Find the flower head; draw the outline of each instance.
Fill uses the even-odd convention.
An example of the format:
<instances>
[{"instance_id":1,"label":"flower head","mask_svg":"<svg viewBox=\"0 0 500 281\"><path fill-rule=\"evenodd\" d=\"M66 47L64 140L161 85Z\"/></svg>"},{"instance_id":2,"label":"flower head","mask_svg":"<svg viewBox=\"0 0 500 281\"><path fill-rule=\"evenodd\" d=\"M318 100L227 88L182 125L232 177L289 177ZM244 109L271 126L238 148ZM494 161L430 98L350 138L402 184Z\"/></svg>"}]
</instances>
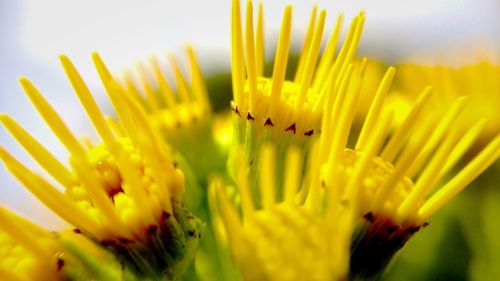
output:
<instances>
[{"instance_id":1,"label":"flower head","mask_svg":"<svg viewBox=\"0 0 500 281\"><path fill-rule=\"evenodd\" d=\"M465 97L459 98L450 106L445 114L439 116L427 114L432 88L425 88L399 127L392 129L390 120L394 114L384 101L395 70L390 68L383 79L367 114L355 145L349 147L348 140L357 136L350 136L353 115L356 108L355 104L347 102L349 98L345 91L338 93L323 115L322 132L319 139L322 162L322 178L327 191L338 194L342 204L351 205L360 219L365 221L355 237L351 262L351 275L356 276L372 276L379 273L387 264L390 259L421 226L426 224L426 220L453 197L498 158L500 151L500 135L492 141L475 158L443 185L445 178L474 141L485 124L485 120L479 120L467 130L463 130L461 121L457 118L467 105ZM349 71L350 81L356 81L356 75ZM362 73L358 79L364 79Z\"/></svg>"},{"instance_id":2,"label":"flower head","mask_svg":"<svg viewBox=\"0 0 500 281\"><path fill-rule=\"evenodd\" d=\"M311 158L304 175L302 154L297 147L291 147L286 154L286 167L281 171L276 165L276 148L270 144L261 147L259 161L261 165L258 177L260 197L252 196L248 175L249 168L243 151L238 152L241 155L236 183L238 196L232 201L227 192L232 189L219 181L214 181L212 186L215 190L218 208L224 224L229 246L244 280L344 280L347 274L349 251L349 243L352 233L352 211L337 204L338 199L329 197L325 200L321 196L317 157ZM284 178L282 187L277 186L277 180L280 176ZM311 155L318 156L316 150Z\"/></svg>"},{"instance_id":3,"label":"flower head","mask_svg":"<svg viewBox=\"0 0 500 281\"><path fill-rule=\"evenodd\" d=\"M18 216L5 209L0 208L0 250L2 254L0 258L0 277L4 280L27 280L130 280L138 278L134 274L121 266L114 255L103 249L93 241L75 231L68 231L57 233L50 232Z\"/></svg>"},{"instance_id":4,"label":"flower head","mask_svg":"<svg viewBox=\"0 0 500 281\"><path fill-rule=\"evenodd\" d=\"M21 281L30 280L64 280L58 269L58 262L55 255L60 249L50 233L39 227L17 216L5 209L0 208L0 277L3 280Z\"/></svg>"},{"instance_id":5,"label":"flower head","mask_svg":"<svg viewBox=\"0 0 500 281\"><path fill-rule=\"evenodd\" d=\"M271 126L281 135L287 132L299 135L309 136L319 131L323 104L328 93L332 89L340 74L352 60L358 45L364 21L363 12L353 20L348 36L341 51L335 59L335 53L342 21L341 15L338 19L320 62L319 57L326 15L326 11L322 10L318 17L316 8L313 9L301 56L295 76L294 81L285 81L285 77L290 43L291 31L292 7L288 6L284 11L283 20L278 43L272 76L268 79L263 72L264 56L263 13L262 6L259 7L258 21L256 35L253 30L253 14L252 1L247 1L244 36L242 36L238 1L233 1L232 36L233 108L244 121L254 122L258 127Z\"/></svg>"},{"instance_id":6,"label":"flower head","mask_svg":"<svg viewBox=\"0 0 500 281\"><path fill-rule=\"evenodd\" d=\"M89 90L69 59L65 56L61 56L61 62L84 108L102 140L101 144L85 148L70 131L54 110L30 81L25 78L20 79L21 85L43 119L70 153L70 168L60 162L14 120L5 114L1 116L2 124L45 170L66 190L63 194L47 180L31 171L2 148L0 154L5 165L23 184L29 190L58 215L87 235L120 254L120 258L142 274L153 276L167 270L176 275L177 266L186 258L192 257L199 238L200 222L182 208L182 197L184 185L184 177L181 171L175 168L170 159L170 150L150 126L141 108L124 94L120 86L116 83L98 55L94 53L93 58L98 71L118 116L119 124L106 120L91 95ZM144 266L143 260L147 260L154 267ZM133 252L139 250L144 254L138 255ZM163 254L152 254L156 251ZM158 244L157 239L164 242Z\"/></svg>"},{"instance_id":7,"label":"flower head","mask_svg":"<svg viewBox=\"0 0 500 281\"><path fill-rule=\"evenodd\" d=\"M480 143L479 147L485 144L496 136L500 129L500 117L496 106L500 103L500 98L498 94L500 91L500 83L497 81L500 74L500 67L488 61L481 61L475 64L465 65L455 68L439 65L432 66L428 65L408 64L402 64L397 66L400 74L398 79L395 82L395 90L399 93L398 97L414 100L416 96L415 88L424 85L432 85L435 90L435 94L431 102L435 105L431 109L439 108L439 105L452 103L454 99L460 96L467 96L469 100L467 108L462 113L460 117L462 123L466 126L473 126L478 117L488 119L488 122L479 137ZM427 114L443 114L439 110L434 112L430 112Z\"/></svg>"},{"instance_id":8,"label":"flower head","mask_svg":"<svg viewBox=\"0 0 500 281\"><path fill-rule=\"evenodd\" d=\"M176 152L180 153L183 158L188 162L190 167L202 182L206 181L206 177L214 171L221 171L224 167L224 151L217 144L212 127L213 118L210 102L200 67L193 48L189 47L185 50L189 61L191 83L183 74L176 57L172 55L168 56L170 66L176 83L175 87L169 83L167 77L164 73L160 61L155 57L151 58L149 66L139 62L137 69L138 76L141 87L139 88L131 71L127 71L125 77L125 84L126 94L142 106L153 128L159 131L162 138L168 142ZM198 142L201 138L204 142Z\"/></svg>"},{"instance_id":9,"label":"flower head","mask_svg":"<svg viewBox=\"0 0 500 281\"><path fill-rule=\"evenodd\" d=\"M339 91L350 91L353 97L359 91L360 81L351 84L346 78L350 71L363 72L366 62L353 65L354 56L361 36L365 17L363 11L353 19L346 39L339 53L335 54L342 23L342 16L339 16L320 61L319 57L326 16L326 10L318 12L316 7L313 9L303 47L294 79L290 81L285 80L285 76L290 45L291 31L292 7L288 5L285 9L274 62L274 68L271 77L266 77L263 69L264 59L263 8L260 4L257 22L257 29L254 34L253 9L253 1L247 1L244 33L243 37L242 33L239 1L233 1L232 14L232 75L233 97L232 108L234 112L233 117L235 121L233 148L243 147L250 167L251 185L254 195L259 195L255 191L255 179L259 168L258 158L254 157L262 144L270 142L280 147L277 166L283 168L284 153L290 145L296 145L304 149L307 158L308 147L313 139L322 131L323 112L328 101ZM237 159L235 150L231 150L229 160L230 174L234 176ZM282 180L278 178L279 188Z\"/></svg>"}]
</instances>

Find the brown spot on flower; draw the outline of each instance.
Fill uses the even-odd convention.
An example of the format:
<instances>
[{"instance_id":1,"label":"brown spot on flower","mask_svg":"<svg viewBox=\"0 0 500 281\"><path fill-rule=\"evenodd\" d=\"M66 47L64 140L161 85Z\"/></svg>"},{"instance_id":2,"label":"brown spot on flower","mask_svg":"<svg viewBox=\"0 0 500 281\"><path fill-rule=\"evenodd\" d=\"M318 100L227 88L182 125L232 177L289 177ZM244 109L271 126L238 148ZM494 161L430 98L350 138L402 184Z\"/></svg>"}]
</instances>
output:
<instances>
[{"instance_id":1,"label":"brown spot on flower","mask_svg":"<svg viewBox=\"0 0 500 281\"><path fill-rule=\"evenodd\" d=\"M57 270L60 271L61 271L64 266L65 263L64 260L63 260L59 258L57 260Z\"/></svg>"},{"instance_id":2,"label":"brown spot on flower","mask_svg":"<svg viewBox=\"0 0 500 281\"><path fill-rule=\"evenodd\" d=\"M125 238L118 238L119 241L123 244L128 244L132 242L132 240Z\"/></svg>"},{"instance_id":3,"label":"brown spot on flower","mask_svg":"<svg viewBox=\"0 0 500 281\"><path fill-rule=\"evenodd\" d=\"M193 230L189 230L188 233L189 236L192 237L195 235L195 231Z\"/></svg>"},{"instance_id":4,"label":"brown spot on flower","mask_svg":"<svg viewBox=\"0 0 500 281\"><path fill-rule=\"evenodd\" d=\"M107 247L113 244L113 241L109 239L104 239L106 240L102 240L100 243L105 247Z\"/></svg>"},{"instance_id":5,"label":"brown spot on flower","mask_svg":"<svg viewBox=\"0 0 500 281\"><path fill-rule=\"evenodd\" d=\"M285 132L293 132L294 135L296 132L296 125L294 122L293 124L289 126L289 127L285 129Z\"/></svg>"},{"instance_id":6,"label":"brown spot on flower","mask_svg":"<svg viewBox=\"0 0 500 281\"><path fill-rule=\"evenodd\" d=\"M305 132L304 134L305 136L309 136L313 135L314 131L313 129L310 130Z\"/></svg>"},{"instance_id":7,"label":"brown spot on flower","mask_svg":"<svg viewBox=\"0 0 500 281\"><path fill-rule=\"evenodd\" d=\"M240 112L239 111L237 106L235 106L232 108L235 113L239 116L241 116Z\"/></svg>"},{"instance_id":8,"label":"brown spot on flower","mask_svg":"<svg viewBox=\"0 0 500 281\"><path fill-rule=\"evenodd\" d=\"M74 231L72 232L79 234L81 233L81 230L77 228L76 228L72 230Z\"/></svg>"},{"instance_id":9,"label":"brown spot on flower","mask_svg":"<svg viewBox=\"0 0 500 281\"><path fill-rule=\"evenodd\" d=\"M168 218L172 215L171 214L166 212L162 212L161 216L161 220L166 221L164 220L170 219Z\"/></svg>"},{"instance_id":10,"label":"brown spot on flower","mask_svg":"<svg viewBox=\"0 0 500 281\"><path fill-rule=\"evenodd\" d=\"M156 234L157 230L158 230L158 226L156 225L150 225L147 229L147 231L148 233L153 235Z\"/></svg>"},{"instance_id":11,"label":"brown spot on flower","mask_svg":"<svg viewBox=\"0 0 500 281\"><path fill-rule=\"evenodd\" d=\"M256 119L248 112L247 115L247 120L252 120L252 121Z\"/></svg>"},{"instance_id":12,"label":"brown spot on flower","mask_svg":"<svg viewBox=\"0 0 500 281\"><path fill-rule=\"evenodd\" d=\"M265 126L274 126L274 125L270 118L268 117L265 122L264 125Z\"/></svg>"},{"instance_id":13,"label":"brown spot on flower","mask_svg":"<svg viewBox=\"0 0 500 281\"><path fill-rule=\"evenodd\" d=\"M394 233L399 227L396 225L391 225L393 226L388 226L387 228L387 232L390 233Z\"/></svg>"},{"instance_id":14,"label":"brown spot on flower","mask_svg":"<svg viewBox=\"0 0 500 281\"><path fill-rule=\"evenodd\" d=\"M113 200L116 195L123 192L123 188L122 190L121 186L117 186L119 187L114 187L107 190L107 193L109 197Z\"/></svg>"},{"instance_id":15,"label":"brown spot on flower","mask_svg":"<svg viewBox=\"0 0 500 281\"><path fill-rule=\"evenodd\" d=\"M413 234L417 232L421 227L419 226L414 226L416 227L412 227L407 230L407 231L409 234Z\"/></svg>"},{"instance_id":16,"label":"brown spot on flower","mask_svg":"<svg viewBox=\"0 0 500 281\"><path fill-rule=\"evenodd\" d=\"M364 216L363 214L363 218L367 220L368 222L373 223L375 220L375 218L372 212L370 212L366 213Z\"/></svg>"}]
</instances>

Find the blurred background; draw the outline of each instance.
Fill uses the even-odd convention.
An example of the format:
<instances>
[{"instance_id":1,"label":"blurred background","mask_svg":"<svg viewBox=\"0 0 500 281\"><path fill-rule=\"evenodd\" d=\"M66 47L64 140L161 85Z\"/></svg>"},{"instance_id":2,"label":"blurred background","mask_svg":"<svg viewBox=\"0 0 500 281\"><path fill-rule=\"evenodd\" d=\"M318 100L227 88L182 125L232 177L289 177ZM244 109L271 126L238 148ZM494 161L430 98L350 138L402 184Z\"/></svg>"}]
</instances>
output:
<instances>
[{"instance_id":1,"label":"blurred background","mask_svg":"<svg viewBox=\"0 0 500 281\"><path fill-rule=\"evenodd\" d=\"M187 42L196 48L205 74L227 73L230 69L230 0L190 0L178 1L168 0L124 1L0 0L0 112L6 112L13 116L45 145L65 162L66 153L40 119L18 85L17 78L25 75L34 82L64 118L73 131L93 135L92 130L59 64L57 56L62 53L66 54L72 59L105 111L109 106L92 65L90 55L91 51L98 51L113 71L132 66L136 60L146 60L152 53L164 58L168 51L179 54ZM340 0L318 1L318 6L328 11L327 27L332 27L340 11L345 14L344 31L349 20L363 8L367 16L359 53L391 64L409 59L432 60L465 56L472 61L485 52L492 56L500 50L500 0L432 0L410 1L391 0L365 1ZM56 228L63 224L26 191L2 168L0 172L0 203L50 227ZM292 39L296 49L300 47L313 2L296 0L278 1L264 1L264 7L268 58L272 55L275 44L274 39L279 27L284 6L290 3L294 6L293 23L294 32ZM41 171L4 130L0 128L0 143L26 163Z\"/></svg>"}]
</instances>

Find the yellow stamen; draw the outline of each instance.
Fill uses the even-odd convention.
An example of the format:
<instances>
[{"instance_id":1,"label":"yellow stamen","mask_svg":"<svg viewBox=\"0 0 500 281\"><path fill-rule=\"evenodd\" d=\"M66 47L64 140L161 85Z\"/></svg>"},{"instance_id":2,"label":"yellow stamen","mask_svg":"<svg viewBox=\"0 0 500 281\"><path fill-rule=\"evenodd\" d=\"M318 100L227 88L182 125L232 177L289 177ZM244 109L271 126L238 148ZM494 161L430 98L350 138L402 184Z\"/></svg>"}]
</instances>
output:
<instances>
[{"instance_id":1,"label":"yellow stamen","mask_svg":"<svg viewBox=\"0 0 500 281\"><path fill-rule=\"evenodd\" d=\"M300 86L297 96L296 104L297 112L301 112L306 95L310 87L317 61L321 45L326 14L326 10L322 10L320 13L317 25L316 25L309 49L307 53L307 57L304 66L304 73L300 75L301 79L299 80Z\"/></svg>"},{"instance_id":2,"label":"yellow stamen","mask_svg":"<svg viewBox=\"0 0 500 281\"><path fill-rule=\"evenodd\" d=\"M117 138L121 137L125 137L124 132L120 125L120 124L117 123L114 118L110 117L105 117L105 119L108 125L114 134Z\"/></svg>"},{"instance_id":3,"label":"yellow stamen","mask_svg":"<svg viewBox=\"0 0 500 281\"><path fill-rule=\"evenodd\" d=\"M19 80L25 92L44 120L54 133L69 151L75 156L83 158L85 154L85 150L75 137L70 131L59 116L46 100L45 100L41 94L30 81L26 78L22 77Z\"/></svg>"},{"instance_id":4,"label":"yellow stamen","mask_svg":"<svg viewBox=\"0 0 500 281\"><path fill-rule=\"evenodd\" d=\"M287 151L286 162L287 164L285 169L284 180L284 202L295 203L295 197L300 188L301 184L302 162L300 150L296 147L292 147Z\"/></svg>"},{"instance_id":5,"label":"yellow stamen","mask_svg":"<svg viewBox=\"0 0 500 281\"><path fill-rule=\"evenodd\" d=\"M406 117L404 121L391 138L389 142L385 147L380 157L385 160L389 162L393 161L401 146L412 130L418 122L421 115L422 110L424 106L429 99L431 92L431 88L427 87L422 93L416 102L411 111Z\"/></svg>"},{"instance_id":6,"label":"yellow stamen","mask_svg":"<svg viewBox=\"0 0 500 281\"><path fill-rule=\"evenodd\" d=\"M254 43L253 16L253 8L252 1L248 0L246 10L245 38L245 48L247 71L248 76L249 92L249 113L254 114L255 105L257 92L257 68L256 63Z\"/></svg>"},{"instance_id":7,"label":"yellow stamen","mask_svg":"<svg viewBox=\"0 0 500 281\"><path fill-rule=\"evenodd\" d=\"M335 54L342 25L343 20L343 16L341 13L338 17L333 31L329 39L326 47L323 54L319 65L316 71L317 72L314 78L313 87L315 90L325 83L328 78L327 75L334 61Z\"/></svg>"},{"instance_id":8,"label":"yellow stamen","mask_svg":"<svg viewBox=\"0 0 500 281\"><path fill-rule=\"evenodd\" d=\"M113 77L111 76L110 72L102 60L100 56L96 53L92 53L92 58L96 69L104 86L117 115L121 125L125 132L127 136L132 137L137 136L135 129L134 123L126 109L121 98L115 93L117 89L112 89L110 86L111 81L113 81Z\"/></svg>"},{"instance_id":9,"label":"yellow stamen","mask_svg":"<svg viewBox=\"0 0 500 281\"><path fill-rule=\"evenodd\" d=\"M140 92L136 86L134 80L133 75L130 70L126 70L125 72L124 70L124 78L127 90L127 93L137 102L142 104L143 103L145 104L146 102L140 93Z\"/></svg>"},{"instance_id":10,"label":"yellow stamen","mask_svg":"<svg viewBox=\"0 0 500 281\"><path fill-rule=\"evenodd\" d=\"M328 157L330 163L337 163L337 161L343 148L342 142L340 138L341 133L343 129L343 125L345 120L341 119L342 115L342 109L345 104L345 99L347 95L348 83L351 78L352 70L353 66L351 64L347 70L346 74L342 80L337 96L334 107L330 116L325 111L325 117L332 120L329 124L335 124L337 120L338 124L333 127L330 134L331 138L326 138L332 140L331 149L329 153L329 159Z\"/></svg>"},{"instance_id":11,"label":"yellow stamen","mask_svg":"<svg viewBox=\"0 0 500 281\"><path fill-rule=\"evenodd\" d=\"M81 172L81 176L79 178L92 201L93 205L97 208L102 216L104 226L108 227L110 232L116 233L121 236L126 238L130 238L133 236L120 219L115 208L105 192L101 187L100 181L96 172L92 170L88 163L74 161L70 164L77 170Z\"/></svg>"},{"instance_id":12,"label":"yellow stamen","mask_svg":"<svg viewBox=\"0 0 500 281\"><path fill-rule=\"evenodd\" d=\"M423 148L421 148L421 151L410 168L409 169L406 174L408 177L413 178L420 169L422 164L427 158L434 149L438 143L449 129L450 125L465 108L465 97L461 97L454 103L452 107L439 123L437 127L434 130L434 132L429 140Z\"/></svg>"},{"instance_id":13,"label":"yellow stamen","mask_svg":"<svg viewBox=\"0 0 500 281\"><path fill-rule=\"evenodd\" d=\"M29 153L49 174L66 188L73 186L75 182L71 175L70 171L42 145L25 130L13 119L9 116L5 114L0 114L0 120L3 125L11 134Z\"/></svg>"},{"instance_id":14,"label":"yellow stamen","mask_svg":"<svg viewBox=\"0 0 500 281\"><path fill-rule=\"evenodd\" d=\"M398 182L405 177L405 173L413 162L415 158L418 154L421 148L426 142L428 138L431 133L431 128L427 128L429 129L423 131L413 139L408 148L404 150L402 154L398 159L392 172L389 176L379 188L376 192L371 204L371 208L369 208L375 212L378 212L382 210L387 199L390 193L394 191L397 187Z\"/></svg>"},{"instance_id":15,"label":"yellow stamen","mask_svg":"<svg viewBox=\"0 0 500 281\"><path fill-rule=\"evenodd\" d=\"M425 203L418 211L418 217L421 221L426 219L442 207L464 188L495 161L497 160L500 155L500 136L497 136L494 140L489 143L471 162L429 199Z\"/></svg>"},{"instance_id":16,"label":"yellow stamen","mask_svg":"<svg viewBox=\"0 0 500 281\"><path fill-rule=\"evenodd\" d=\"M261 78L264 74L265 54L264 28L264 24L263 7L262 1L259 2L258 12L257 25L255 38L256 46L256 50L255 54L256 58L256 62L257 76Z\"/></svg>"},{"instance_id":17,"label":"yellow stamen","mask_svg":"<svg viewBox=\"0 0 500 281\"><path fill-rule=\"evenodd\" d=\"M368 169L369 169L377 152L380 148L384 139L384 134L386 133L392 118L392 113L385 113L373 129L373 133L367 143L362 155L359 160L359 164L357 164L354 171L349 179L345 189L346 191L345 199L349 202L353 209L353 212L357 213L360 207L359 195L362 187L362 182L367 176Z\"/></svg>"},{"instance_id":18,"label":"yellow stamen","mask_svg":"<svg viewBox=\"0 0 500 281\"><path fill-rule=\"evenodd\" d=\"M61 54L60 59L61 63L66 73L66 74L79 98L82 105L86 111L88 116L92 122L98 133L104 142L109 145L113 143L115 139L102 114L85 83L76 69L72 63L67 56Z\"/></svg>"},{"instance_id":19,"label":"yellow stamen","mask_svg":"<svg viewBox=\"0 0 500 281\"><path fill-rule=\"evenodd\" d=\"M275 196L276 187L275 178L276 170L275 155L275 151L274 146L270 145L265 145L261 148L259 160L260 166L259 184L262 204L262 209L268 209L275 204L276 201Z\"/></svg>"},{"instance_id":20,"label":"yellow stamen","mask_svg":"<svg viewBox=\"0 0 500 281\"><path fill-rule=\"evenodd\" d=\"M242 230L242 224L236 211L232 205L225 191L220 182L214 182L213 185L215 189L217 197L217 201L220 211L230 243L234 245L238 245L239 241L240 234Z\"/></svg>"},{"instance_id":21,"label":"yellow stamen","mask_svg":"<svg viewBox=\"0 0 500 281\"><path fill-rule=\"evenodd\" d=\"M450 155L442 172L441 171L441 176L451 169L455 164L471 146L474 142L479 136L484 127L487 125L488 121L487 119L481 119L465 133L463 137L459 141Z\"/></svg>"},{"instance_id":22,"label":"yellow stamen","mask_svg":"<svg viewBox=\"0 0 500 281\"><path fill-rule=\"evenodd\" d=\"M240 194L243 211L246 217L251 220L253 218L254 210L254 206L252 197L250 187L248 176L248 168L245 160L245 155L243 151L239 151L238 155L240 155L239 159L237 175L238 187L239 194Z\"/></svg>"},{"instance_id":23,"label":"yellow stamen","mask_svg":"<svg viewBox=\"0 0 500 281\"><path fill-rule=\"evenodd\" d=\"M171 87L165 78L163 73L162 72L158 59L156 57L152 57L151 60L151 64L152 64L156 79L158 81L158 85L161 92L167 108L171 108L177 104L173 91Z\"/></svg>"},{"instance_id":24,"label":"yellow stamen","mask_svg":"<svg viewBox=\"0 0 500 281\"><path fill-rule=\"evenodd\" d=\"M455 145L460 135L459 134L458 129L454 132L450 132L441 145L430 162L420 176L412 190L399 207L396 214L396 220L401 221L407 218L411 213L416 211L423 197L427 195L430 189L439 179L438 177L448 157Z\"/></svg>"},{"instance_id":25,"label":"yellow stamen","mask_svg":"<svg viewBox=\"0 0 500 281\"><path fill-rule=\"evenodd\" d=\"M186 50L188 57L191 70L191 75L192 85L193 91L196 96L197 100L202 103L204 108L209 111L211 110L207 90L204 81L203 75L198 61L194 49L191 47L187 47Z\"/></svg>"},{"instance_id":26,"label":"yellow stamen","mask_svg":"<svg viewBox=\"0 0 500 281\"><path fill-rule=\"evenodd\" d=\"M47 266L50 266L50 262L52 258L52 254L46 249L40 246L36 241L36 237L33 237L27 232L16 224L7 213L7 211L0 207L0 229L9 235L14 240L20 244L31 253L36 256L39 262L43 263Z\"/></svg>"},{"instance_id":27,"label":"yellow stamen","mask_svg":"<svg viewBox=\"0 0 500 281\"><path fill-rule=\"evenodd\" d=\"M172 55L169 55L168 58L171 67L175 77L177 89L178 94L180 97L181 102L185 103L189 103L191 100L186 82L184 79L178 63L176 57Z\"/></svg>"},{"instance_id":28,"label":"yellow stamen","mask_svg":"<svg viewBox=\"0 0 500 281\"><path fill-rule=\"evenodd\" d=\"M312 10L305 38L304 37L303 45L300 58L298 63L294 81L299 84L302 79L302 76L304 72L303 70L304 68L312 41L313 34L316 20L317 11L317 7L318 6L314 5Z\"/></svg>"},{"instance_id":29,"label":"yellow stamen","mask_svg":"<svg viewBox=\"0 0 500 281\"><path fill-rule=\"evenodd\" d=\"M326 77L331 78L339 76L342 77L340 74L342 69L346 69L342 66L347 65L351 64L349 60L347 60L347 55L349 51L351 44L353 44L353 40L358 24L359 20L359 16L356 16L352 21L346 38L338 56L333 66L330 66L328 71L323 75ZM329 83L325 83L318 86L318 90L320 94L320 98L316 102L314 109L315 111L318 110L323 103L326 98L329 94L327 90L330 84ZM339 81L342 79L338 79L335 81ZM321 79L324 80L325 78Z\"/></svg>"},{"instance_id":30,"label":"yellow stamen","mask_svg":"<svg viewBox=\"0 0 500 281\"><path fill-rule=\"evenodd\" d=\"M84 213L67 197L50 184L37 175L32 172L13 157L2 147L0 147L0 157L9 171L31 192L52 210L64 219L79 228L99 238L101 238L104 234L96 222Z\"/></svg>"},{"instance_id":31,"label":"yellow stamen","mask_svg":"<svg viewBox=\"0 0 500 281\"><path fill-rule=\"evenodd\" d=\"M395 67L390 67L386 72L378 88L373 101L368 112L366 117L361 131L356 144L356 150L364 150L369 138L373 135L372 131L381 113L383 106L384 101L395 74Z\"/></svg>"},{"instance_id":32,"label":"yellow stamen","mask_svg":"<svg viewBox=\"0 0 500 281\"><path fill-rule=\"evenodd\" d=\"M321 186L320 181L320 166L321 168L320 155L321 151L320 150L319 142L315 141L311 147L311 151L309 160L310 162L308 170L312 172L309 174L310 180L309 187L306 200L310 209L314 211L320 211L319 206L320 190ZM305 190L305 187L302 188Z\"/></svg>"},{"instance_id":33,"label":"yellow stamen","mask_svg":"<svg viewBox=\"0 0 500 281\"><path fill-rule=\"evenodd\" d=\"M232 21L231 28L232 26L231 40L232 44L231 49L232 54L231 58L232 66L232 73L233 91L234 99L236 104L240 105L243 100L240 95L243 93L244 80L245 72L244 74L243 49L241 23L240 9L239 0L232 0Z\"/></svg>"},{"instance_id":34,"label":"yellow stamen","mask_svg":"<svg viewBox=\"0 0 500 281\"><path fill-rule=\"evenodd\" d=\"M153 91L153 86L150 81L148 73L144 64L138 61L137 66L137 71L139 75L139 79L143 89L146 95L146 99L147 103L150 107L153 112L157 112L160 108L158 97L154 90Z\"/></svg>"},{"instance_id":35,"label":"yellow stamen","mask_svg":"<svg viewBox=\"0 0 500 281\"><path fill-rule=\"evenodd\" d=\"M276 54L272 77L271 95L271 101L269 106L270 110L270 117L275 120L277 119L277 112L280 100L282 86L285 78L289 47L290 45L291 26L292 10L292 6L287 6L284 11L284 12Z\"/></svg>"}]
</instances>

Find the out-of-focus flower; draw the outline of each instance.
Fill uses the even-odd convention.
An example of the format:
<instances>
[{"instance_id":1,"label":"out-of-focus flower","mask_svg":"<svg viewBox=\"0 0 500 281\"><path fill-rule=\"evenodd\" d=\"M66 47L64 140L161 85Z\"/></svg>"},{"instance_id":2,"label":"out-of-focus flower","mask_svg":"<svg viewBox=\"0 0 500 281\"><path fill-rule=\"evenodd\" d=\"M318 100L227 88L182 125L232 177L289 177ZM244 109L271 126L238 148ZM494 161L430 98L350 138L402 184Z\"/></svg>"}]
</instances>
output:
<instances>
[{"instance_id":1,"label":"out-of-focus flower","mask_svg":"<svg viewBox=\"0 0 500 281\"><path fill-rule=\"evenodd\" d=\"M344 280L348 274L348 263L350 252L349 244L353 228L353 213L348 209L340 210L336 198L330 197L325 201L320 195L319 167L317 150L313 152L305 174L303 176L303 155L297 147L292 147L287 151L284 170L280 170L276 165L276 147L269 144L261 146L259 161L261 164L258 176L260 199L252 195L249 178L249 168L244 151L240 149L236 184L241 205L241 216L238 204L232 204L226 192L232 188L223 185L221 181L215 180L212 186L215 190L219 212L225 227L227 242L244 280ZM283 178L283 186L278 186L277 178Z\"/></svg>"},{"instance_id":2,"label":"out-of-focus flower","mask_svg":"<svg viewBox=\"0 0 500 281\"><path fill-rule=\"evenodd\" d=\"M123 268L112 254L103 249L97 244L84 236L72 231L64 232L58 234L50 232L0 207L0 249L1 253L0 260L0 277L4 280L14 281L45 280L51 281L62 280L134 280L137 278L130 272Z\"/></svg>"},{"instance_id":3,"label":"out-of-focus flower","mask_svg":"<svg viewBox=\"0 0 500 281\"><path fill-rule=\"evenodd\" d=\"M227 152L230 142L232 128L227 116L213 114L202 73L193 48L187 47L186 51L189 63L190 83L188 78L183 76L182 71L176 59L172 54L168 58L176 84L174 88L168 81L168 77L164 74L160 61L155 57L151 58L149 66L140 63L137 68L138 76L136 80L130 70L126 72L125 79L126 93L139 104L143 106L151 125L173 149L173 158L177 165L187 176L186 184L185 203L188 209L204 221L211 225L211 218L208 210L207 193L208 179L214 173L221 174L225 173ZM201 279L205 280L218 279L229 273L231 265L228 257L224 258L218 250L212 228L208 227L204 233L204 237L196 258L196 262L202 273ZM137 80L142 84L142 92L137 86Z\"/></svg>"},{"instance_id":4,"label":"out-of-focus flower","mask_svg":"<svg viewBox=\"0 0 500 281\"><path fill-rule=\"evenodd\" d=\"M455 99L460 96L467 96L469 100L467 106L460 116L461 121L464 127L468 127L472 126L478 118L486 118L488 123L480 135L481 144L483 145L496 136L500 130L500 115L498 109L500 102L500 66L494 65L490 62L486 61L482 61L476 64L463 66L456 68L441 65L433 66L428 66L412 64L402 64L397 66L399 75L395 82L395 90L402 95L414 100L416 96L415 88L424 85L432 85L435 91L435 95L431 101L434 114L440 114L439 111L443 104L450 104Z\"/></svg>"},{"instance_id":5,"label":"out-of-focus flower","mask_svg":"<svg viewBox=\"0 0 500 281\"><path fill-rule=\"evenodd\" d=\"M213 117L209 98L207 94L206 86L193 48L187 47L186 51L189 63L190 82L183 74L175 56L169 54L168 58L176 84L174 88L169 82L158 58L152 57L148 68L145 64L140 63L137 68L139 76L139 80L143 90L140 91L131 72L127 71L125 77L127 93L143 107L147 113L149 122L160 132L162 137L176 150L184 157L202 183L205 184L207 176L215 171L221 172L225 168L224 161L223 147L219 146L212 128Z\"/></svg>"},{"instance_id":6,"label":"out-of-focus flower","mask_svg":"<svg viewBox=\"0 0 500 281\"><path fill-rule=\"evenodd\" d=\"M495 137L500 130L500 117L497 110L497 106L500 102L500 83L498 77L500 77L500 67L487 60L483 60L475 64L467 64L457 67L448 66L440 64L432 65L427 65L416 63L402 63L395 66L399 73L395 77L391 93L387 98L387 106L392 108L395 113L393 122L396 126L402 123L404 117L410 111L412 103L417 99L422 88L431 85L434 93L429 102L427 115L442 115L458 97L466 96L468 100L466 108L455 118L460 118L464 129L473 126L480 117L487 120L483 129L475 131L479 135L479 139L472 149L476 152L489 141ZM370 61L365 80L372 81L383 74L383 62L374 63ZM362 104L368 104L372 97L368 94L364 94L361 99ZM361 117L366 112L367 108L359 111ZM364 82L363 89L368 88Z\"/></svg>"},{"instance_id":7,"label":"out-of-focus flower","mask_svg":"<svg viewBox=\"0 0 500 281\"><path fill-rule=\"evenodd\" d=\"M50 233L0 207L0 278L3 280L22 281L27 280L63 280L62 274L60 274L56 254L60 249Z\"/></svg>"},{"instance_id":8,"label":"out-of-focus flower","mask_svg":"<svg viewBox=\"0 0 500 281\"><path fill-rule=\"evenodd\" d=\"M7 115L1 115L2 124L43 168L65 189L64 194L47 180L31 171L2 148L0 155L5 165L21 182L28 189L54 212L74 226L80 231L115 252L123 262L141 275L157 278L165 275L173 278L183 272L196 251L201 229L201 222L184 209L182 205L184 184L184 176L170 161L170 150L147 121L145 114L137 103L127 98L120 86L116 83L98 55L94 52L93 57L97 69L118 116L118 123L110 119L106 120L97 106L82 78L66 56L61 56L62 65L82 104L103 142L98 145L83 146L66 126L62 120L31 82L25 78L19 79L24 90L47 124L70 153L70 169L60 162L15 121Z\"/></svg>"}]
</instances>

